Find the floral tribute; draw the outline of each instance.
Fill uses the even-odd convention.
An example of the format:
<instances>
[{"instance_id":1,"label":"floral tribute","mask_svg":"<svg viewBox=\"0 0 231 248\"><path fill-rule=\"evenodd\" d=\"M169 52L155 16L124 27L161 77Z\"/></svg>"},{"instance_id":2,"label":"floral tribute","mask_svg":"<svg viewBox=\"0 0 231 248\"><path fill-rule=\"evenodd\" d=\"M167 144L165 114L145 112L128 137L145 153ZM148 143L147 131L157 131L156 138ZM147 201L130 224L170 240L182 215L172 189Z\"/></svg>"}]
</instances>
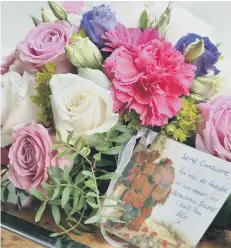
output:
<instances>
[{"instance_id":1,"label":"floral tribute","mask_svg":"<svg viewBox=\"0 0 231 248\"><path fill-rule=\"evenodd\" d=\"M1 187L4 202L8 197L10 184L15 186L19 208L26 207L20 196L24 193L28 200L41 201L34 221L39 222L45 210L51 211L54 221L62 231L51 235L56 236L73 231L77 233L94 230L93 224L108 220L120 224L127 223L132 230L139 230L155 204L164 204L170 193L174 178L174 168L170 159L161 159L158 151L136 153L133 158L136 166L128 172L126 191L120 200L105 195L110 181L118 176L115 172L121 152L132 137L145 127L152 130L223 159L231 162L231 95L226 93L226 97L220 91L223 85L223 77L218 65L223 58L217 46L209 38L190 32L174 41L168 35L168 29L171 24L171 4L165 7L161 15L155 15L155 8L142 4L139 14L123 17L123 3L119 5L114 3L97 5L87 2L63 2L59 3L48 1L49 8L41 8L41 18L31 17L34 25L9 55L2 59L1 70L1 150L2 178ZM121 203L120 207L125 211L121 219L99 213L103 203L106 198ZM162 247L168 247L163 242Z\"/></svg>"}]
</instances>

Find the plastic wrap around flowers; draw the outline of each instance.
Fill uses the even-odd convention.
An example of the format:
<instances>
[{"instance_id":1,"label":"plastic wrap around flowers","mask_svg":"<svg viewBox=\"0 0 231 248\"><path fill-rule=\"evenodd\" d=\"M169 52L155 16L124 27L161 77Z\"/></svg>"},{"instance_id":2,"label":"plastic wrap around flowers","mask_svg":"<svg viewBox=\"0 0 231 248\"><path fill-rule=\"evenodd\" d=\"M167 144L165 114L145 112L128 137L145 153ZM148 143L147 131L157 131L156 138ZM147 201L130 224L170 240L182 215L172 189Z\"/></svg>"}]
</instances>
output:
<instances>
[{"instance_id":1,"label":"plastic wrap around flowers","mask_svg":"<svg viewBox=\"0 0 231 248\"><path fill-rule=\"evenodd\" d=\"M140 2L132 3L132 12L129 16L124 9L130 3L114 2L99 5L83 1L78 2L48 2L49 8L41 8L41 18L32 17L34 25L22 41L18 42L12 52L2 60L1 69L1 146L2 162L4 166L2 189L4 199L7 200L10 183L17 188L16 192L35 197L42 202L35 218L36 223L40 220L44 212L51 207L54 222L63 229L65 234L73 230L77 232L84 230L83 225L101 223L108 219L113 222L125 221L131 230L138 231L152 210L151 204L164 204L171 191L171 186L174 182L175 174L171 159L160 159L158 151L137 153L132 157L136 166L128 172L125 190L121 198L124 203L125 213L117 219L99 214L104 199L111 196L105 196L109 182L118 176L115 172L120 157L127 143L135 146L135 138L145 128L153 130L171 138L230 162L231 158L231 96L225 88L226 96L222 95L223 80L222 71L219 70L219 61L223 59L218 47L207 37L209 26L192 15L182 18L171 4L162 3L153 5ZM18 205L21 207L20 195L17 195ZM176 20L172 26L171 19ZM132 149L126 153L132 154ZM182 17L184 12L181 8Z\"/></svg>"}]
</instances>

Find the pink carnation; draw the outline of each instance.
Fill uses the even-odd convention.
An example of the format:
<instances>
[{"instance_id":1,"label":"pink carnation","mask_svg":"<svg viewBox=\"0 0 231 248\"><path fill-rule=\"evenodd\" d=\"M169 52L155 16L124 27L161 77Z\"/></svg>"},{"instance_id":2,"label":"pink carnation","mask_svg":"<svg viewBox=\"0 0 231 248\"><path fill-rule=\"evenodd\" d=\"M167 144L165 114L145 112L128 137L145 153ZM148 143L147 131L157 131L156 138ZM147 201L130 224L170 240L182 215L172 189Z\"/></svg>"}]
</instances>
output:
<instances>
[{"instance_id":1,"label":"pink carnation","mask_svg":"<svg viewBox=\"0 0 231 248\"><path fill-rule=\"evenodd\" d=\"M195 67L189 64L185 63L183 55L179 52L175 50L171 43L164 40L158 40L154 34L154 38L148 42L136 42L127 42L127 45L118 47L105 61L103 68L104 73L108 76L112 83L112 95L114 103L114 111L129 110L134 110L139 114L143 125L162 126L166 124L170 118L174 117L180 110L182 106L182 95L189 95L194 76ZM116 41L114 47L119 46ZM124 37L122 41L128 39Z\"/></svg>"},{"instance_id":2,"label":"pink carnation","mask_svg":"<svg viewBox=\"0 0 231 248\"><path fill-rule=\"evenodd\" d=\"M18 128L12 135L12 145L9 152L9 164L8 177L15 187L19 188L30 191L28 190L35 188L41 190L41 183L46 181L48 178L48 169L54 167L58 167L62 168L66 165L71 169L73 165L73 161L68 160L63 158L59 159L56 158L56 152L52 151L52 141L47 129L41 125L31 122L29 122Z\"/></svg>"},{"instance_id":3,"label":"pink carnation","mask_svg":"<svg viewBox=\"0 0 231 248\"><path fill-rule=\"evenodd\" d=\"M210 104L208 103L203 103L196 105L201 112L201 118L197 125L196 147L197 149L211 154L225 160L231 162L231 96L222 96L217 99Z\"/></svg>"},{"instance_id":4,"label":"pink carnation","mask_svg":"<svg viewBox=\"0 0 231 248\"><path fill-rule=\"evenodd\" d=\"M143 31L139 28L126 28L123 24L119 23L118 22L115 28L105 33L102 37L105 41L104 45L109 47L107 47L102 50L111 52L115 49L121 46L127 47L128 48L134 46L132 47L137 47L138 45L142 45L146 44L152 40L158 38L159 34L157 30L158 29L147 28Z\"/></svg>"}]
</instances>

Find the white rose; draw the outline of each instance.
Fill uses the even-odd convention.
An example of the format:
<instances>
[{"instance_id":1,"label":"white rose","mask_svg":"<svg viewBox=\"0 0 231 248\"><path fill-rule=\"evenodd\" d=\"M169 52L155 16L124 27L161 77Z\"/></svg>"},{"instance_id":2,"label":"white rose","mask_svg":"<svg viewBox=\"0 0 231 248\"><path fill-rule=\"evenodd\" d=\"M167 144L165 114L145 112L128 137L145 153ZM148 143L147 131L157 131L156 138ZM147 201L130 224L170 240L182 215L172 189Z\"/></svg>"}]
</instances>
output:
<instances>
[{"instance_id":1,"label":"white rose","mask_svg":"<svg viewBox=\"0 0 231 248\"><path fill-rule=\"evenodd\" d=\"M11 144L11 136L13 129L13 127L21 124L28 121L36 120L36 117L39 110L31 101L30 97L33 93L33 91L36 85L36 82L33 76L25 72L23 76L15 72L10 72L1 76L1 148Z\"/></svg>"},{"instance_id":2,"label":"white rose","mask_svg":"<svg viewBox=\"0 0 231 248\"><path fill-rule=\"evenodd\" d=\"M58 129L61 135L62 140L65 142L69 132L74 131L73 137L70 142L73 144L79 136L85 137L89 145L92 141L92 135L96 133L101 133L109 131L118 121L118 115L112 112L113 104L110 91L99 86L92 81L83 78L73 74L56 74L51 79L50 83L52 95L51 96L51 101L56 129ZM103 76L101 80L105 80Z\"/></svg>"}]
</instances>

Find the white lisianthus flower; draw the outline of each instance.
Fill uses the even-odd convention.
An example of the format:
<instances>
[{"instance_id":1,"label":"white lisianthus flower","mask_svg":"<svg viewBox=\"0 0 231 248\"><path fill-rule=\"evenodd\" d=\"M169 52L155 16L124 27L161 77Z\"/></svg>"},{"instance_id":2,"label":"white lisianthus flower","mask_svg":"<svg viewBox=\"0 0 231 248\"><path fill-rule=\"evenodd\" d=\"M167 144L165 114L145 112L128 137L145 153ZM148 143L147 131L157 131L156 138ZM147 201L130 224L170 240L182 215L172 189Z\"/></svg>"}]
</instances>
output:
<instances>
[{"instance_id":1,"label":"white lisianthus flower","mask_svg":"<svg viewBox=\"0 0 231 248\"><path fill-rule=\"evenodd\" d=\"M42 8L41 13L43 21L47 23L58 21L58 18L56 18L51 9L46 8Z\"/></svg>"},{"instance_id":2,"label":"white lisianthus flower","mask_svg":"<svg viewBox=\"0 0 231 248\"><path fill-rule=\"evenodd\" d=\"M62 140L66 141L69 132L74 131L73 136L70 142L73 145L79 136L86 138L88 144L91 145L93 141L93 135L96 133L103 133L108 131L118 122L118 115L112 112L113 104L110 91L98 86L96 81L94 82L73 74L56 74L51 79L50 83L52 95L51 96L51 101L56 129L60 132ZM102 77L102 81L106 78Z\"/></svg>"},{"instance_id":3,"label":"white lisianthus flower","mask_svg":"<svg viewBox=\"0 0 231 248\"><path fill-rule=\"evenodd\" d=\"M28 121L35 121L37 114L39 111L38 107L31 102L30 96L33 95L33 91L36 87L36 83L35 78L26 72L25 72L23 76L15 72L10 72L1 76L1 148L11 144L11 136L13 129L13 127L21 124Z\"/></svg>"}]
</instances>

